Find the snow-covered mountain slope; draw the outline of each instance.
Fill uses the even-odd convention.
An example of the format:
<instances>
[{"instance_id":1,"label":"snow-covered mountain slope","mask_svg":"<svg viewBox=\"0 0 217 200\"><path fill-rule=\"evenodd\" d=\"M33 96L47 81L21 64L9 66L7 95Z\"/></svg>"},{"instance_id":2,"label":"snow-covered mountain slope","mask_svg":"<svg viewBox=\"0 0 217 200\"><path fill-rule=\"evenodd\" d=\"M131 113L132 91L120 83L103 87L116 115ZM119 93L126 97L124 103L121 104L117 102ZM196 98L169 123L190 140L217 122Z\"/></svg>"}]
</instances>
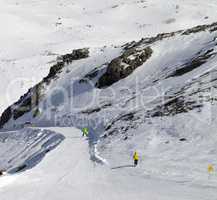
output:
<instances>
[{"instance_id":1,"label":"snow-covered mountain slope","mask_svg":"<svg viewBox=\"0 0 217 200\"><path fill-rule=\"evenodd\" d=\"M204 187L178 182L154 179L147 176L142 173L140 168L129 167L113 169L96 165L89 160L87 141L81 139L81 131L73 128L55 128L48 128L48 129L64 136L65 140L54 150L47 154L45 158L34 169L15 175L7 175L0 178L0 192L2 200L10 200L15 199L22 200L26 199L31 200L41 199L54 200L64 199L64 200L73 198L78 199L85 199L90 200L94 199L111 200L127 200L133 199L138 200L147 198L151 200L161 199L170 200L177 200L181 199L192 200L211 200L216 198L216 188L206 186Z\"/></svg>"},{"instance_id":2,"label":"snow-covered mountain slope","mask_svg":"<svg viewBox=\"0 0 217 200\"><path fill-rule=\"evenodd\" d=\"M5 128L12 128L16 125L21 125L28 121L42 125L49 124L53 125L57 123L65 125L64 119L73 122L73 117L80 118L87 117L93 120L99 118L100 121L106 125L116 123L124 120L126 126L130 126L126 121L135 121L135 124L140 123L138 119L142 120L152 117L169 116L192 111L197 113L202 110L202 107L215 101L214 97L207 98L205 102L201 102L198 95L202 95L201 99L206 95L215 93L215 79L216 42L217 22L209 25L199 26L186 30L162 34L149 38L145 38L137 42L128 43L121 47L111 47L82 49L74 50L72 54L69 54L59 57L59 61L52 67L48 76L41 82L31 89L17 102L6 110L1 117L1 125ZM103 116L107 121L100 120L100 116ZM110 125L106 130L111 129ZM213 93L209 93L211 89Z\"/></svg>"},{"instance_id":3,"label":"snow-covered mountain slope","mask_svg":"<svg viewBox=\"0 0 217 200\"><path fill-rule=\"evenodd\" d=\"M31 87L41 80L49 71L50 62L55 60L56 55L67 53L76 48L101 46L114 44L118 45L129 41L138 40L143 37L152 36L162 32L168 32L188 28L200 24L210 23L216 20L216 0L210 0L206 1L198 0L157 0L153 1L149 0L101 0L100 2L95 0L81 0L77 1L65 0L49 0L45 1L23 0L19 1L13 0L0 0L0 22L2 26L0 37L1 48L0 53L0 78L1 82L0 89L0 113L17 99Z\"/></svg>"},{"instance_id":4,"label":"snow-covered mountain slope","mask_svg":"<svg viewBox=\"0 0 217 200\"><path fill-rule=\"evenodd\" d=\"M186 184L195 185L202 187L216 187L217 183L215 175L208 181L207 165L212 164L217 166L216 153L217 138L215 133L216 125L216 71L217 23L208 25L199 26L186 30L157 35L157 37L145 38L137 42L129 43L121 47L113 47L95 48L75 50L72 54L63 56L54 68L54 72L45 79L6 111L2 117L1 122L5 129L21 128L26 121L30 121L37 126L73 126L79 128L86 127L90 129L89 145L91 158L97 150L110 166L122 166L129 165L134 150L138 150L141 158L139 167L136 173L158 179L176 181ZM73 58L71 63L67 61L68 57ZM74 55L78 55L78 60L74 59Z\"/></svg>"},{"instance_id":5,"label":"snow-covered mountain slope","mask_svg":"<svg viewBox=\"0 0 217 200\"><path fill-rule=\"evenodd\" d=\"M40 162L46 154L52 150L57 146L65 139L63 135L47 130L33 129L27 128L19 131L7 132L0 133L0 147L1 151L0 160L0 169L8 172L9 173L14 173L22 171L28 169L32 168Z\"/></svg>"},{"instance_id":6,"label":"snow-covered mountain slope","mask_svg":"<svg viewBox=\"0 0 217 200\"><path fill-rule=\"evenodd\" d=\"M188 199L215 200L217 184L216 171L208 175L207 166L211 164L216 168L217 164L216 107L216 99L217 26L215 1L173 0L140 1L128 0L103 0L99 2L83 0L79 1L56 0L40 1L23 0L15 3L14 0L0 1L0 21L6 19L10 22L0 34L2 49L0 55L2 72L0 94L4 94L0 104L0 110L3 114L0 119L0 149L3 153L0 159L0 166L13 174L0 177L0 195L2 200L23 199L81 199L145 199ZM80 130L66 127L88 127L90 131L88 141L83 141ZM132 168L132 155L136 149L140 155L138 168ZM45 128L43 129L21 129L28 125ZM25 171L15 176L13 172ZM12 103L22 94L18 102ZM23 93L31 86L27 93Z\"/></svg>"}]
</instances>

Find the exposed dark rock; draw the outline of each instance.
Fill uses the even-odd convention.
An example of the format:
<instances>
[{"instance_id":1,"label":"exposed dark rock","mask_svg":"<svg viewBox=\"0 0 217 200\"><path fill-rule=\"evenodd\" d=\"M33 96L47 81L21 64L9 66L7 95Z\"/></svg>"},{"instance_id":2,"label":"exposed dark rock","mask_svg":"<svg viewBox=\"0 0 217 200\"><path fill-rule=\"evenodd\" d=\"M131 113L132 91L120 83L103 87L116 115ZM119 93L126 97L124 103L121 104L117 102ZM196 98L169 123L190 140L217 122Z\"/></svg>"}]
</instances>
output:
<instances>
[{"instance_id":1,"label":"exposed dark rock","mask_svg":"<svg viewBox=\"0 0 217 200\"><path fill-rule=\"evenodd\" d=\"M213 32L217 31L217 26L212 27L209 31L212 32Z\"/></svg>"},{"instance_id":2,"label":"exposed dark rock","mask_svg":"<svg viewBox=\"0 0 217 200\"><path fill-rule=\"evenodd\" d=\"M96 69L94 69L94 70L87 74L84 78L91 80L91 79L95 78L98 74L98 70Z\"/></svg>"},{"instance_id":3,"label":"exposed dark rock","mask_svg":"<svg viewBox=\"0 0 217 200\"><path fill-rule=\"evenodd\" d=\"M31 108L32 102L31 98L28 98L24 100L21 105L18 105L17 108L16 107L13 111L13 119L15 120L22 116L27 112L31 111Z\"/></svg>"},{"instance_id":4,"label":"exposed dark rock","mask_svg":"<svg viewBox=\"0 0 217 200\"><path fill-rule=\"evenodd\" d=\"M144 48L146 49L140 50L135 49L137 48L133 48L126 50L120 57L113 59L109 65L108 65L106 73L100 77L99 81L97 82L96 87L100 88L104 88L110 86L114 83L128 76L137 68L146 62L151 56L153 52L151 48L149 47Z\"/></svg>"},{"instance_id":5,"label":"exposed dark rock","mask_svg":"<svg viewBox=\"0 0 217 200\"><path fill-rule=\"evenodd\" d=\"M98 112L102 111L101 110L111 106L113 104L110 103L106 103L108 104L105 104L100 107L98 107L90 109L85 110L80 113L84 114L88 114L88 115Z\"/></svg>"},{"instance_id":6,"label":"exposed dark rock","mask_svg":"<svg viewBox=\"0 0 217 200\"><path fill-rule=\"evenodd\" d=\"M113 130L109 132L108 131L108 136L111 136L119 132L117 131L119 130L115 129Z\"/></svg>"},{"instance_id":7,"label":"exposed dark rock","mask_svg":"<svg viewBox=\"0 0 217 200\"><path fill-rule=\"evenodd\" d=\"M28 167L26 166L28 165L24 164L18 167L14 170L16 174L17 173L20 172L24 170L26 170L24 169Z\"/></svg>"},{"instance_id":8,"label":"exposed dark rock","mask_svg":"<svg viewBox=\"0 0 217 200\"><path fill-rule=\"evenodd\" d=\"M127 50L131 48L134 48L141 45L150 45L158 41L162 40L166 38L174 37L176 34L180 34L184 31L182 30L180 31L168 33L161 33L154 37L144 38L143 37L140 41L136 42L129 43L124 46L124 49Z\"/></svg>"},{"instance_id":9,"label":"exposed dark rock","mask_svg":"<svg viewBox=\"0 0 217 200\"><path fill-rule=\"evenodd\" d=\"M81 112L83 114L89 114L87 115L98 112L102 109L98 107L98 108L89 109Z\"/></svg>"},{"instance_id":10,"label":"exposed dark rock","mask_svg":"<svg viewBox=\"0 0 217 200\"><path fill-rule=\"evenodd\" d=\"M42 96L41 92L42 88L42 84L39 83L34 87L31 89L23 96L12 106L13 110L13 119L15 120L22 116L26 113L31 111L33 109L37 107L39 103L39 101Z\"/></svg>"},{"instance_id":11,"label":"exposed dark rock","mask_svg":"<svg viewBox=\"0 0 217 200\"><path fill-rule=\"evenodd\" d=\"M35 118L40 115L40 110L37 108L36 108L33 113L33 117Z\"/></svg>"},{"instance_id":12,"label":"exposed dark rock","mask_svg":"<svg viewBox=\"0 0 217 200\"><path fill-rule=\"evenodd\" d=\"M12 111L11 107L8 107L3 113L0 118L0 128L2 128L5 123L6 123L11 119L12 115Z\"/></svg>"},{"instance_id":13,"label":"exposed dark rock","mask_svg":"<svg viewBox=\"0 0 217 200\"><path fill-rule=\"evenodd\" d=\"M130 121L134 119L134 114L136 113L130 113L126 114L118 118L117 120Z\"/></svg>"},{"instance_id":14,"label":"exposed dark rock","mask_svg":"<svg viewBox=\"0 0 217 200\"><path fill-rule=\"evenodd\" d=\"M206 76L202 75L190 83L185 85L185 86L176 92L174 92L172 96L165 100L165 102L162 102L162 105L159 105L149 112L150 116L153 117L171 116L182 113L186 113L190 111L195 110L200 113L203 107L204 103L209 103L214 104L217 100L217 98L214 97L206 94L208 92L210 93L213 89L216 82L213 82L208 79L208 83L206 80L207 76L211 73L206 74ZM203 78L205 79L203 82Z\"/></svg>"},{"instance_id":15,"label":"exposed dark rock","mask_svg":"<svg viewBox=\"0 0 217 200\"><path fill-rule=\"evenodd\" d=\"M89 55L89 50L86 48L82 49L79 49L73 50L71 54L67 54L62 56L58 58L59 61L54 65L50 68L49 74L39 83L35 86L33 88L29 89L27 93L20 97L20 99L13 105L7 108L3 113L0 119L0 126L1 128L13 117L14 120L18 119L26 113L32 111L33 109L37 110L37 107L41 98L43 97L43 92L44 84L49 84L52 80L56 78L58 73L60 73L65 66L67 64L68 64L74 60L78 60L80 59L87 58ZM34 117L36 113L34 111L33 116Z\"/></svg>"},{"instance_id":16,"label":"exposed dark rock","mask_svg":"<svg viewBox=\"0 0 217 200\"><path fill-rule=\"evenodd\" d=\"M213 28L217 28L217 22L207 25L200 25L187 30L183 32L183 35L189 35L190 34L199 32L209 30L207 31L211 31Z\"/></svg>"},{"instance_id":17,"label":"exposed dark rock","mask_svg":"<svg viewBox=\"0 0 217 200\"><path fill-rule=\"evenodd\" d=\"M167 33L161 33L155 36L156 37L142 38L140 41L136 42L134 41L130 43L127 43L124 47L125 50L139 46L142 44L145 45L150 45L157 41L164 40L162 39L173 37L178 34L187 35L188 35L199 32L206 31L212 32L217 31L217 22L214 22L214 23L206 25L201 25L185 30L181 30L173 32Z\"/></svg>"},{"instance_id":18,"label":"exposed dark rock","mask_svg":"<svg viewBox=\"0 0 217 200\"><path fill-rule=\"evenodd\" d=\"M180 137L179 141L183 142L188 140L185 138L181 138Z\"/></svg>"},{"instance_id":19,"label":"exposed dark rock","mask_svg":"<svg viewBox=\"0 0 217 200\"><path fill-rule=\"evenodd\" d=\"M63 55L64 56L59 57L60 60L64 63L68 64L75 60L83 59L88 57L89 55L89 50L88 48L85 48L81 49L77 49L72 51L72 53Z\"/></svg>"},{"instance_id":20,"label":"exposed dark rock","mask_svg":"<svg viewBox=\"0 0 217 200\"><path fill-rule=\"evenodd\" d=\"M124 140L127 140L128 138L128 136L126 136L125 135Z\"/></svg>"},{"instance_id":21,"label":"exposed dark rock","mask_svg":"<svg viewBox=\"0 0 217 200\"><path fill-rule=\"evenodd\" d=\"M114 123L114 122L106 126L105 131L107 131L111 128Z\"/></svg>"},{"instance_id":22,"label":"exposed dark rock","mask_svg":"<svg viewBox=\"0 0 217 200\"><path fill-rule=\"evenodd\" d=\"M208 50L204 53L201 55L197 56L191 60L189 61L180 68L176 70L171 74L167 77L166 78L172 77L181 76L187 73L192 71L197 68L206 63L207 61L211 56L216 55L216 52L213 53L213 50L215 49L211 49L209 50Z\"/></svg>"},{"instance_id":23,"label":"exposed dark rock","mask_svg":"<svg viewBox=\"0 0 217 200\"><path fill-rule=\"evenodd\" d=\"M120 80L130 75L137 68L147 61L153 53L151 47L142 48L146 46L150 45L157 41L172 37L178 34L183 35L188 35L204 31L211 32L217 31L217 22L211 24L198 26L192 28L187 30L182 30L174 32L158 34L157 36L148 38L144 38L137 42L134 41L123 46L124 53L120 57L116 58L108 64L107 70L104 75L100 78L96 85L96 86L100 88L107 87ZM0 128L12 118L17 119L21 116L27 112L31 111L32 109L37 110L37 106L40 100L43 96L43 89L45 84L49 84L53 80L58 78L58 74L61 73L63 68L74 60L85 58L89 56L89 49L77 49L71 53L63 56L60 56L57 63L51 67L49 74L41 82L31 89L23 96L14 105L7 108L3 113L0 119ZM198 104L190 102L183 100L179 97L174 97L176 98L171 99L164 104L157 107L150 112L152 116L173 115L182 112L187 112L190 110L197 108L201 108L203 104ZM173 74L170 74L170 76L180 76L191 71L205 63L207 59L213 55L213 49L207 50L207 52L200 54L189 62L184 65L181 69L177 69ZM95 77L99 74L97 70L88 74L87 78L91 79ZM212 87L216 87L215 85ZM97 108L98 110L101 108Z\"/></svg>"},{"instance_id":24,"label":"exposed dark rock","mask_svg":"<svg viewBox=\"0 0 217 200\"><path fill-rule=\"evenodd\" d=\"M50 78L54 77L57 73L61 72L62 68L64 68L64 62L62 61L60 61L58 62L50 68L49 75L48 73L47 77L44 78L44 81L48 81Z\"/></svg>"},{"instance_id":25,"label":"exposed dark rock","mask_svg":"<svg viewBox=\"0 0 217 200\"><path fill-rule=\"evenodd\" d=\"M61 72L64 67L64 66L69 64L75 60L83 59L88 57L89 56L89 52L88 48L83 48L85 49L77 49L72 51L72 53L63 55L63 56L58 57L58 62L50 68L50 71L48 75L42 80L45 82L49 83L50 81L50 79L54 78L57 74Z\"/></svg>"},{"instance_id":26,"label":"exposed dark rock","mask_svg":"<svg viewBox=\"0 0 217 200\"><path fill-rule=\"evenodd\" d=\"M148 113L152 117L170 116L175 115L181 113L186 113L190 111L194 110L197 112L201 112L204 105L208 103L214 105L212 104L217 104L217 97L214 95L212 95L216 93L217 86L216 88L217 82L217 70L215 69L211 69L211 70L202 74L196 78L192 79L189 83L186 83L184 87L181 88L176 91L170 92L165 94L165 96L169 97L160 105L157 106Z\"/></svg>"},{"instance_id":27,"label":"exposed dark rock","mask_svg":"<svg viewBox=\"0 0 217 200\"><path fill-rule=\"evenodd\" d=\"M86 82L91 81L98 76L98 74L101 69L100 68L96 68L94 69L84 76L79 82L80 83L88 83Z\"/></svg>"},{"instance_id":28,"label":"exposed dark rock","mask_svg":"<svg viewBox=\"0 0 217 200\"><path fill-rule=\"evenodd\" d=\"M196 104L196 102L192 101L188 101L184 99L186 98L182 96L180 97L174 97L172 98L168 101L159 106L158 106L153 110L152 111L151 117L157 117L168 116L175 115L181 113L186 113L196 108L200 108L204 106L201 104Z\"/></svg>"},{"instance_id":29,"label":"exposed dark rock","mask_svg":"<svg viewBox=\"0 0 217 200\"><path fill-rule=\"evenodd\" d=\"M124 134L130 129L136 129L134 128L138 127L139 122L137 122L138 118L139 120L141 116L135 116L136 112L132 112L124 115L121 115L111 121L110 121L105 128L105 132L107 132L107 136L114 135L119 133ZM122 123L119 122L124 122L124 124Z\"/></svg>"}]
</instances>

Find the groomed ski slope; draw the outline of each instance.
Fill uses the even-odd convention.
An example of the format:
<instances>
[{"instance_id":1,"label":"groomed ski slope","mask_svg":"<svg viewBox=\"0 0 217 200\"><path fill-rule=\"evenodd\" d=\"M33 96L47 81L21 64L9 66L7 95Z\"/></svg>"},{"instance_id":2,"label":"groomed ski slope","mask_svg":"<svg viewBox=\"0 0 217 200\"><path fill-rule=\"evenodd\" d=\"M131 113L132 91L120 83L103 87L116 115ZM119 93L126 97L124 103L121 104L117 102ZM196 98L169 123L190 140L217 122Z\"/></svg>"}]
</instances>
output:
<instances>
[{"instance_id":1,"label":"groomed ski slope","mask_svg":"<svg viewBox=\"0 0 217 200\"><path fill-rule=\"evenodd\" d=\"M66 200L70 199L87 200L132 200L130 199L139 200L147 199L150 200L216 200L216 188L212 187L204 187L193 185L191 185L180 182L152 179L140 173L140 167L136 168L131 167L110 169L115 166L96 165L89 159L88 146L88 142L84 137L82 139L80 130L73 128L48 128L49 130L54 131L65 136L66 139L54 150L47 154L45 158L35 168L16 175L7 175L0 178L0 194L1 200L37 200L41 199L50 200Z\"/></svg>"}]
</instances>

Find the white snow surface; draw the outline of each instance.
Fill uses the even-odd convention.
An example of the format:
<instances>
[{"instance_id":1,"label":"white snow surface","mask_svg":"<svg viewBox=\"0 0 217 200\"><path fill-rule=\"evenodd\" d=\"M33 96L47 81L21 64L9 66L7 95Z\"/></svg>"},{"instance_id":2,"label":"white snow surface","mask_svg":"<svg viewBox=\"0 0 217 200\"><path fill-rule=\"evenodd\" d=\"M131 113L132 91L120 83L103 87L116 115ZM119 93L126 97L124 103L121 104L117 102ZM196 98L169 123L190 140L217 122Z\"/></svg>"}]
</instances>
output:
<instances>
[{"instance_id":1,"label":"white snow surface","mask_svg":"<svg viewBox=\"0 0 217 200\"><path fill-rule=\"evenodd\" d=\"M99 165L95 165L89 158L87 141L83 138L81 138L81 131L70 127L59 128L45 128L63 135L65 139L57 148L47 154L45 158L38 165L32 169L16 175L6 175L0 178L0 190L1 200L11 200L15 199L20 200L34 200L38 199L57 200L63 199L65 200L73 198L81 200L85 199L90 200L94 199L105 200L116 200L133 199L138 200L147 198L151 200L188 200L214 200L216 197L216 187L208 186L193 185L189 183L154 179L144 174L140 167L135 169L134 167L115 169Z\"/></svg>"},{"instance_id":2,"label":"white snow surface","mask_svg":"<svg viewBox=\"0 0 217 200\"><path fill-rule=\"evenodd\" d=\"M66 176L69 189L60 184L60 192L56 195L50 192L53 199L58 199L59 195L66 195L65 199L70 195L79 199L91 199L95 198L104 199L125 199L129 198L142 199L146 197L153 199L188 199L215 200L217 181L216 168L214 173L209 175L207 169L209 164L217 166L216 152L217 137L215 132L216 128L216 103L202 101L203 107L173 116L145 119L145 110L162 104L161 98L165 91L168 95L173 95L182 88L189 86L183 93L186 97L199 103L198 95L210 95L209 91L190 96L187 94L210 85L215 96L216 92L215 86L216 82L215 64L217 59L216 54L209 58L205 63L191 71L180 76L165 78L177 69L200 54L204 53L211 49L214 54L216 50L216 32L203 31L194 34L186 35L177 34L173 37L158 41L151 45L154 53L149 60L134 71L131 75L107 88L101 90L86 83L79 83L80 79L96 68L102 69L104 65L121 54L122 48L118 47L91 48L90 57L74 62L62 70L57 79L44 88L46 94L39 104L41 113L39 117L33 118L31 111L17 120L10 120L4 128L12 128L17 127L29 120L38 127L59 126L75 126L82 129L81 119L87 120L87 124L83 124L91 129L91 134L99 134L100 138L94 149L86 140L85 145L86 157L75 151L75 155L82 159L76 169L70 166L71 172L75 177ZM116 120L112 128L121 132L103 139L104 133L100 123L103 119L112 120L131 112L136 112L137 121ZM22 174L33 173L38 167L47 162L47 158L60 149L64 152L69 150L64 146L66 139L54 150L49 153L36 167ZM135 150L139 151L140 159L138 168L132 168L132 155ZM93 151L97 153L98 160L103 161L103 166L96 162L95 168L92 157ZM68 168L62 160L64 156L60 155L55 161L64 163L62 176L66 173ZM87 115L81 111L101 107L100 111ZM80 138L72 139L78 150L84 152L77 145L83 145ZM54 188L57 180L52 178L51 182L47 181L43 184L52 184ZM97 122L98 130L93 130L92 120ZM54 165L49 162L47 169L52 171ZM129 131L121 131L129 122ZM64 136L65 128L58 129ZM80 188L88 188L82 194ZM210 77L203 76L210 71ZM102 106L110 103L110 106L104 108ZM181 138L185 138L187 141L181 142ZM96 76L93 81L95 81L100 77ZM78 181L75 186L72 181ZM76 162L71 158L70 163ZM157 78L160 82L154 82ZM70 187L76 187L73 191Z\"/></svg>"},{"instance_id":3,"label":"white snow surface","mask_svg":"<svg viewBox=\"0 0 217 200\"><path fill-rule=\"evenodd\" d=\"M1 151L0 162L0 169L6 171L10 173L16 173L17 169L25 165L25 168L30 169L32 168L40 162L46 154L57 146L66 138L60 134L56 134L51 131L47 130L33 129L26 128L21 130L8 132L0 132L0 147Z\"/></svg>"},{"instance_id":4,"label":"white snow surface","mask_svg":"<svg viewBox=\"0 0 217 200\"><path fill-rule=\"evenodd\" d=\"M0 92L1 96L0 101L0 114L11 104L14 102L32 86L41 80L48 72L50 65L55 59L57 55L69 52L73 49L84 47L98 47L106 45L117 45L134 40L138 40L143 37L152 36L162 32L168 32L191 27L200 24L204 24L214 22L217 16L216 10L217 4L215 0L210 0L206 1L200 0L135 0L61 0L48 0L44 1L40 0L22 0L18 1L14 0L0 0L0 22L2 26L0 37L1 48L0 53Z\"/></svg>"},{"instance_id":5,"label":"white snow surface","mask_svg":"<svg viewBox=\"0 0 217 200\"><path fill-rule=\"evenodd\" d=\"M68 0L49 0L43 1L23 0L19 1L11 0L0 0L0 21L3 27L0 33L1 48L0 53L0 75L1 79L0 92L0 113L9 105L19 98L28 88L41 80L48 72L57 55L67 53L76 48L90 47L90 58L72 62L45 90L46 95L40 105L41 117L33 118L31 112L25 115L16 121L11 120L5 127L11 129L30 120L35 125L43 128L14 130L10 132L0 133L0 167L11 170L44 153L40 162L30 162L29 169L16 174L10 173L0 177L0 200L36 200L41 199L52 200L67 199L88 200L96 199L103 200L141 199L158 200L216 200L217 188L217 173L208 174L207 167L210 163L217 167L216 149L217 137L215 133L217 120L216 113L217 107L204 102L204 107L200 111L195 110L172 117L157 118L152 121L142 121L140 126L133 128L125 135L116 135L107 140L100 138L93 150L89 141L81 137L80 130L70 127L61 127L48 128L55 125L56 120L62 122L72 119L69 125L81 128L74 117L82 117L81 111L111 103L112 108L108 107L98 113L90 115L92 120L104 118L108 121L131 111L136 111L138 116L142 116L144 109L158 105L161 95L159 91L167 91L169 95L190 83L195 79L216 67L217 56L210 57L205 64L182 76L164 79L169 74L177 67L181 66L199 54L211 49L216 53L216 33L202 32L190 35L181 35L156 42L151 47L154 53L148 61L130 76L104 90L95 89L84 84L79 84L78 80L97 67L102 67L121 54L122 49L114 46L160 33L174 31L191 27L200 24L207 24L215 21L217 16L215 0L204 1L200 0L138 0L103 0L99 1L87 0L72 1ZM139 151L140 161L138 167L132 167L132 155L135 150ZM96 153L96 157L104 163L102 165L91 160L91 152ZM57 88L63 88L69 101L62 101L61 91ZM57 140L52 140L52 136L62 136L66 138L56 145ZM118 129L127 124L127 122L119 122L113 126ZM161 84L151 85L156 78L162 79ZM188 93L199 86L196 83L189 87ZM137 100L142 99L144 104L135 104L133 97ZM99 94L103 97L94 101L92 97ZM52 98L51 106L43 107ZM181 138L187 138L185 142L178 141ZM100 125L98 133L103 134ZM115 90L115 96L110 92Z\"/></svg>"}]
</instances>

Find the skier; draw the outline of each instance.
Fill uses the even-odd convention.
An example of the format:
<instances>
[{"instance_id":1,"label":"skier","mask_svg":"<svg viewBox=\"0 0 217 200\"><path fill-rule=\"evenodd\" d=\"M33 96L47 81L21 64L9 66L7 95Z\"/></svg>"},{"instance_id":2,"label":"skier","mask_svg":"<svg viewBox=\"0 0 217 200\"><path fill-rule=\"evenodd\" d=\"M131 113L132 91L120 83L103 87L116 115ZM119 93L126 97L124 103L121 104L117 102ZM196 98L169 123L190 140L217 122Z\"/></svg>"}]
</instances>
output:
<instances>
[{"instance_id":1,"label":"skier","mask_svg":"<svg viewBox=\"0 0 217 200\"><path fill-rule=\"evenodd\" d=\"M86 136L87 137L89 133L89 132L88 128L83 128L82 131L83 132L82 137Z\"/></svg>"},{"instance_id":2,"label":"skier","mask_svg":"<svg viewBox=\"0 0 217 200\"><path fill-rule=\"evenodd\" d=\"M210 174L214 173L214 166L211 164L209 164L208 167L208 173Z\"/></svg>"},{"instance_id":3,"label":"skier","mask_svg":"<svg viewBox=\"0 0 217 200\"><path fill-rule=\"evenodd\" d=\"M211 178L215 171L214 166L211 164L209 164L208 167L208 179L212 179Z\"/></svg>"},{"instance_id":4,"label":"skier","mask_svg":"<svg viewBox=\"0 0 217 200\"><path fill-rule=\"evenodd\" d=\"M136 167L138 164L139 159L139 155L138 154L136 150L133 156L134 163L134 167Z\"/></svg>"}]
</instances>

